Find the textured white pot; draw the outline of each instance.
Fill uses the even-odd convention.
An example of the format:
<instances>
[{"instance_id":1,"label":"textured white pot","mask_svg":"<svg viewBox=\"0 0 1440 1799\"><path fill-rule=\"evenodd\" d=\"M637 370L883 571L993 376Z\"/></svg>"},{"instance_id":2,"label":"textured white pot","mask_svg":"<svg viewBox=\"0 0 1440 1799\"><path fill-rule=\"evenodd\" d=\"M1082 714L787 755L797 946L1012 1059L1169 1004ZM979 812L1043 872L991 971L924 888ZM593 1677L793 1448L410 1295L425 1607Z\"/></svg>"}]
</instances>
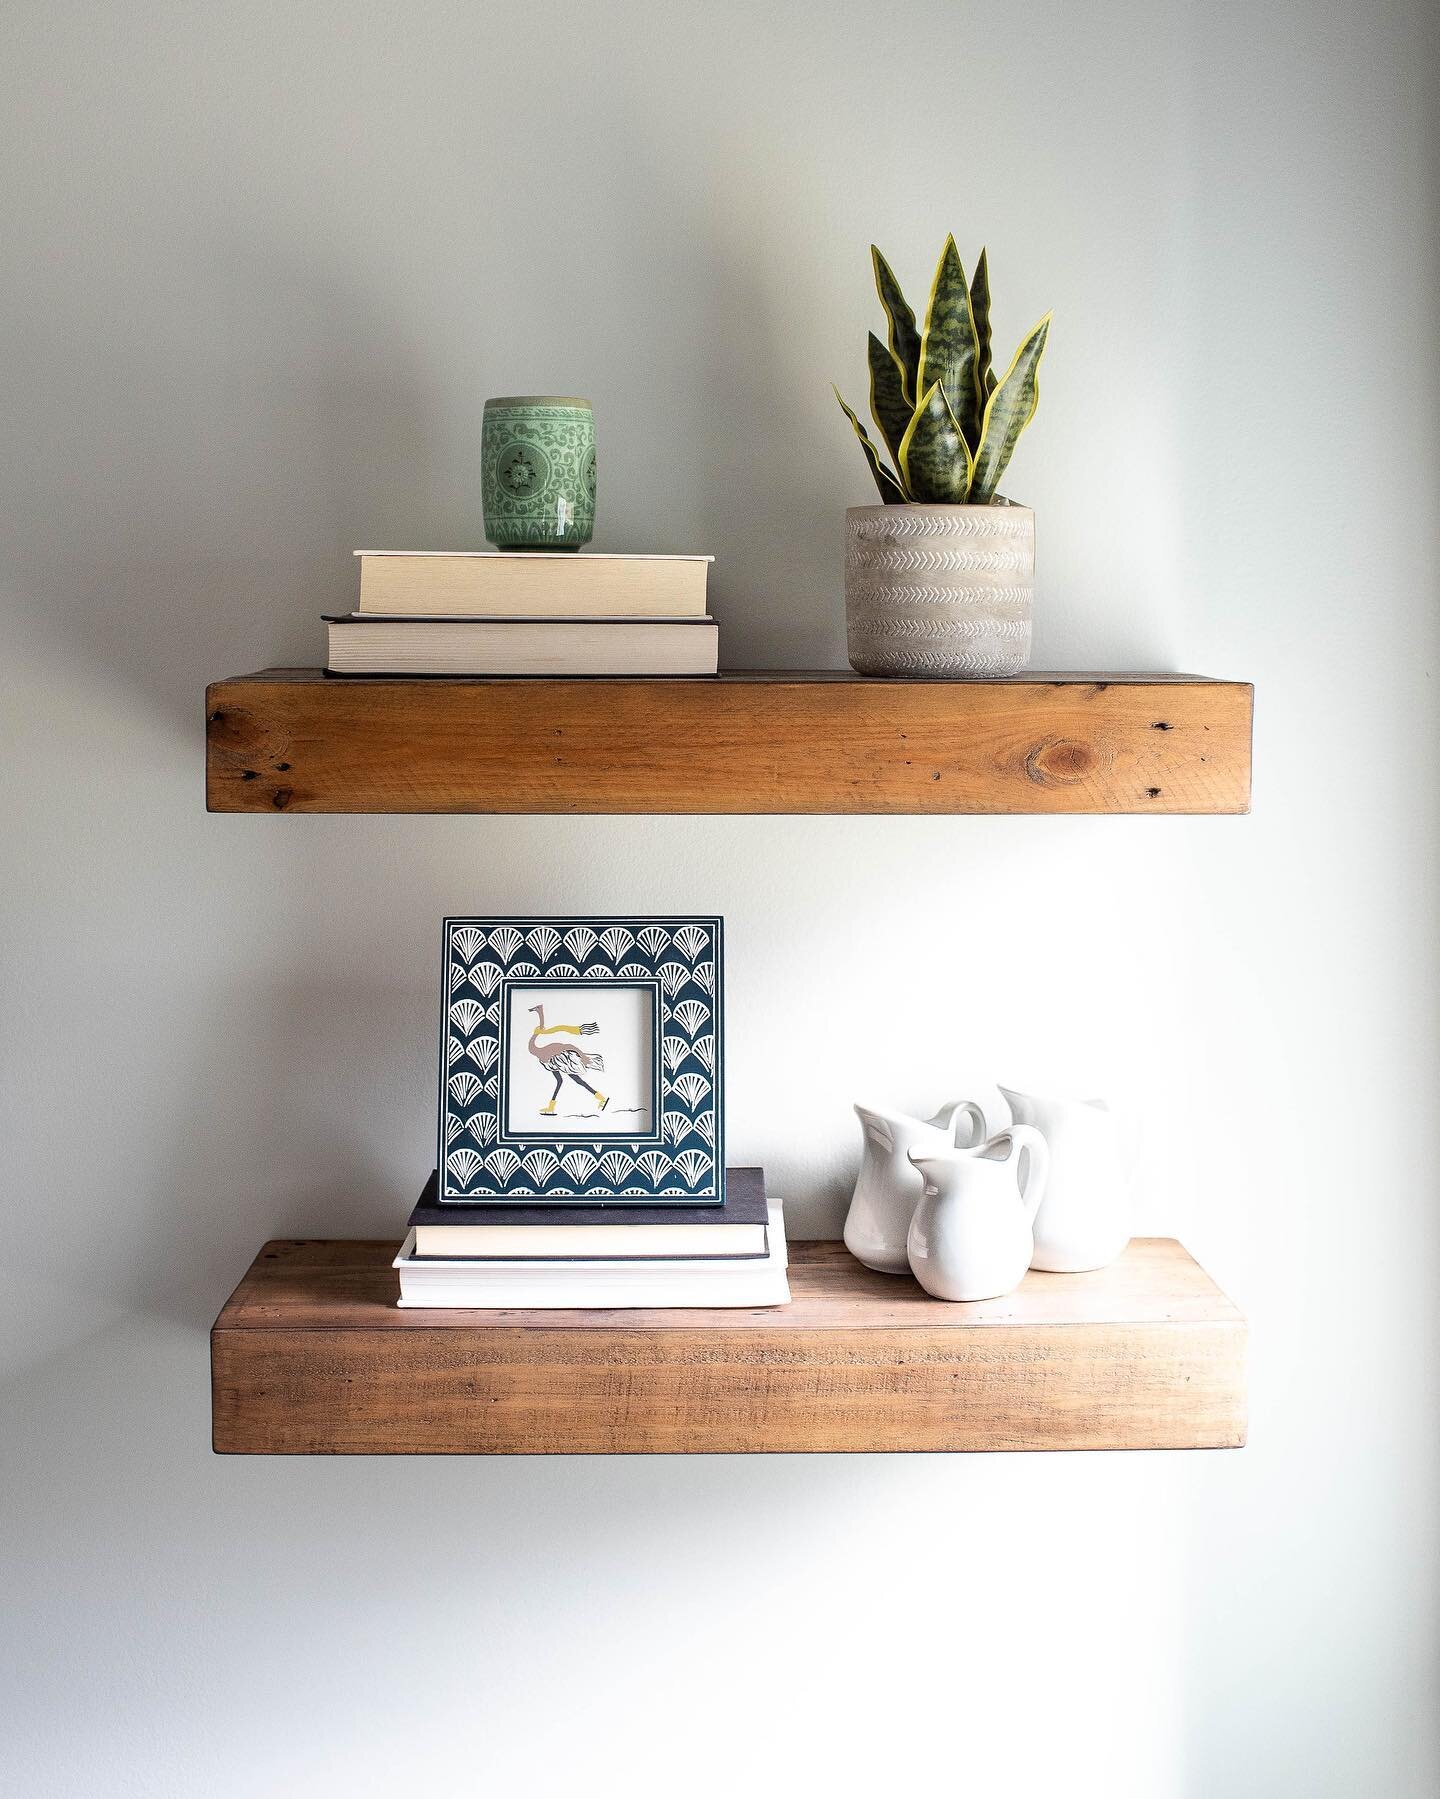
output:
<instances>
[{"instance_id":1,"label":"textured white pot","mask_svg":"<svg viewBox=\"0 0 1440 1799\"><path fill-rule=\"evenodd\" d=\"M980 678L1017 673L1029 665L1034 565L1034 513L1029 508L1004 502L985 506L919 505L868 506L847 509L846 594L849 662L859 673L934 678Z\"/></svg>"}]
</instances>

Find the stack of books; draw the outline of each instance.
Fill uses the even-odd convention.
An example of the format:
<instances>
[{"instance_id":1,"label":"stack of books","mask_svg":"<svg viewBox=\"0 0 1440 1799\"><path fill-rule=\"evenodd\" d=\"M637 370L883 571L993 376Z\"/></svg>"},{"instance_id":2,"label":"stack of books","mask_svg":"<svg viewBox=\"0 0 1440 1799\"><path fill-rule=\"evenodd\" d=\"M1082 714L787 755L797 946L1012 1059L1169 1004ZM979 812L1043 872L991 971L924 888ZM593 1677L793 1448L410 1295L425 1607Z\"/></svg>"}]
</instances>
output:
<instances>
[{"instance_id":1,"label":"stack of books","mask_svg":"<svg viewBox=\"0 0 1440 1799\"><path fill-rule=\"evenodd\" d=\"M757 1168L728 1168L722 1206L644 1206L629 1204L512 1206L438 1203L438 1177L432 1176L410 1218L408 1235L394 1264L400 1278L400 1306L421 1308L554 1309L761 1307L788 1303L787 1254L781 1202L766 1196L763 1172Z\"/></svg>"},{"instance_id":2,"label":"stack of books","mask_svg":"<svg viewBox=\"0 0 1440 1799\"><path fill-rule=\"evenodd\" d=\"M329 635L327 672L333 675L682 676L714 675L718 668L718 628L705 609L709 557L609 555L585 552L360 552L360 598L357 612L326 618Z\"/></svg>"}]
</instances>

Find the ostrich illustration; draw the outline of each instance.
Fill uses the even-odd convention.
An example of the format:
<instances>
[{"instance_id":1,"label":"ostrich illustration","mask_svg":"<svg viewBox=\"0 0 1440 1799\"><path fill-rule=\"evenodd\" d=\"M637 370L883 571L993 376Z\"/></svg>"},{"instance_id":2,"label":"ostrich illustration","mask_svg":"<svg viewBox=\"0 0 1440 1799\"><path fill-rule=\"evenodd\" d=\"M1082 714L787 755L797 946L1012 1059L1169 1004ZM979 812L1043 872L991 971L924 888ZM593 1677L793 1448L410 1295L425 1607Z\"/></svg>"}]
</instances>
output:
<instances>
[{"instance_id":1,"label":"ostrich illustration","mask_svg":"<svg viewBox=\"0 0 1440 1799\"><path fill-rule=\"evenodd\" d=\"M603 1055L583 1051L576 1046L557 1042L542 1045L538 1040L541 1036L561 1032L577 1036L595 1034L599 1027L593 1022L577 1025L561 1024L546 1026L542 1004L529 1008L538 1018L529 1040L528 1050L554 1078L555 1085L551 1100L540 1109L543 1116L553 1115L566 1076L592 1094L602 1112L608 1104L608 1099L581 1076L580 1069L604 1072Z\"/></svg>"}]
</instances>

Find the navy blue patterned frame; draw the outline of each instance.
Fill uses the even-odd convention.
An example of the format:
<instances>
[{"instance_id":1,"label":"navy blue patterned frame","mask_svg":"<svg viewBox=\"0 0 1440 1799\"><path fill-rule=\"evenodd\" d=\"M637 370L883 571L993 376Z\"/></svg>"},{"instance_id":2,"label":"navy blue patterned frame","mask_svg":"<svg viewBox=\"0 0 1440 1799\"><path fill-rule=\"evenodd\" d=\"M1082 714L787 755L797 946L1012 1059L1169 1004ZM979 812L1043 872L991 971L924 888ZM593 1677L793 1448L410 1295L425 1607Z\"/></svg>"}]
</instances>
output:
<instances>
[{"instance_id":1,"label":"navy blue patterned frame","mask_svg":"<svg viewBox=\"0 0 1440 1799\"><path fill-rule=\"evenodd\" d=\"M443 929L437 1165L440 1201L457 1205L716 1204L723 1202L723 920L717 917L527 918L445 918ZM529 1136L521 1140L504 1131L509 1019L507 996L513 984L583 986L588 980L606 988L646 985L654 992L654 1101L651 1132L598 1133L595 1138Z\"/></svg>"}]
</instances>

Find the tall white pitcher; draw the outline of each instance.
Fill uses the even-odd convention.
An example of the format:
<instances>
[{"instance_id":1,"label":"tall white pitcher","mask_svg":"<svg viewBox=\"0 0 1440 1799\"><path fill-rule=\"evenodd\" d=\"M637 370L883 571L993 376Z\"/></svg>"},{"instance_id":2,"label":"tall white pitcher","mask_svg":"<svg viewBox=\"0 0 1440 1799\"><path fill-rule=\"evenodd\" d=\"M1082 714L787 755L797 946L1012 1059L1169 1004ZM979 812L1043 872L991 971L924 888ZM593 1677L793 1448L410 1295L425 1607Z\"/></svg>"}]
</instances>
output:
<instances>
[{"instance_id":1,"label":"tall white pitcher","mask_svg":"<svg viewBox=\"0 0 1440 1799\"><path fill-rule=\"evenodd\" d=\"M909 1159L911 1152L966 1147L982 1142L988 1134L983 1110L973 1102L954 1102L945 1105L928 1121L857 1104L854 1108L864 1133L864 1154L844 1229L845 1246L863 1264L879 1272L904 1273L909 1269L906 1244L910 1222L921 1195L922 1181Z\"/></svg>"},{"instance_id":2,"label":"tall white pitcher","mask_svg":"<svg viewBox=\"0 0 1440 1799\"><path fill-rule=\"evenodd\" d=\"M1033 1226L1034 1247L1030 1267L1053 1272L1081 1272L1105 1267L1122 1253L1130 1237L1130 1198L1124 1169L1117 1121L1102 1101L1077 1101L1036 1097L1000 1087L1016 1123L1040 1130L1050 1149L1050 1174Z\"/></svg>"}]
</instances>

